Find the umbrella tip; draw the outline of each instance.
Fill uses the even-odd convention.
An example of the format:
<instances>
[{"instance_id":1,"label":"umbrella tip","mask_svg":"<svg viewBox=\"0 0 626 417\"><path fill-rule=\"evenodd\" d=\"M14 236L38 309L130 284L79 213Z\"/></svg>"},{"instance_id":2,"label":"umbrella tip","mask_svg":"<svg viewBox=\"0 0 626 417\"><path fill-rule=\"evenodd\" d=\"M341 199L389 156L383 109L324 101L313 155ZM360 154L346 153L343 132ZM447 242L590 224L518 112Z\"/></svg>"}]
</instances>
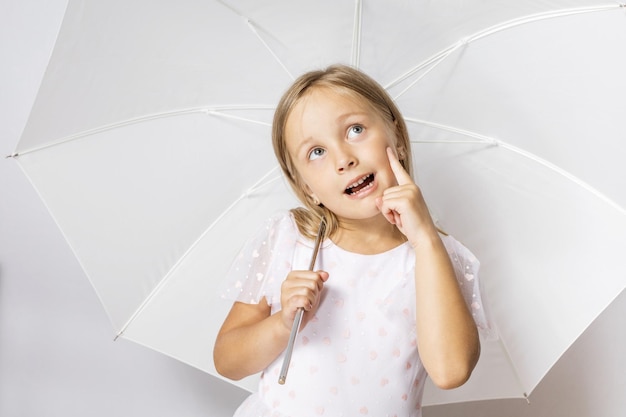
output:
<instances>
[{"instance_id":1,"label":"umbrella tip","mask_svg":"<svg viewBox=\"0 0 626 417\"><path fill-rule=\"evenodd\" d=\"M17 153L15 153L5 156L5 159L14 158L18 157L19 155L19 153L15 152Z\"/></svg>"}]
</instances>

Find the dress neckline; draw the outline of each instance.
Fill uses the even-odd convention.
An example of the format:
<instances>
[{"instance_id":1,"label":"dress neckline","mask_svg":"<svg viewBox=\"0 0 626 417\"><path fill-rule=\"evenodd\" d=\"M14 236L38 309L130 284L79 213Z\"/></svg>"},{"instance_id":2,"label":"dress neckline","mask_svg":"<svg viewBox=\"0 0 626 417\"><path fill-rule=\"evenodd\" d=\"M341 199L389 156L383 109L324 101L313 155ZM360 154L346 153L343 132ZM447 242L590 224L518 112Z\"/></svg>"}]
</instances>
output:
<instances>
[{"instance_id":1,"label":"dress neckline","mask_svg":"<svg viewBox=\"0 0 626 417\"><path fill-rule=\"evenodd\" d=\"M335 248L339 251L352 256L367 257L387 256L394 252L404 250L404 248L408 246L410 247L410 243L407 241L405 241L396 246L384 251L378 253L370 254L365 254L352 251L345 249L338 245L333 241L329 238L322 243L322 249L329 248Z\"/></svg>"}]
</instances>

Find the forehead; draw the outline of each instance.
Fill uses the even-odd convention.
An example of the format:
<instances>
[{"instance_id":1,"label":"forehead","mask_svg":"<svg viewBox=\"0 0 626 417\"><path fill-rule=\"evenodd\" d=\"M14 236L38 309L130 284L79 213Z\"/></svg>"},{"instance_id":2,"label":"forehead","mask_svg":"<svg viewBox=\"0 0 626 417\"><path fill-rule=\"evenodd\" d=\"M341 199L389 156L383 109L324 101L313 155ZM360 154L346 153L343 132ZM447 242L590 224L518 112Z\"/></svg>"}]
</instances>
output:
<instances>
[{"instance_id":1,"label":"forehead","mask_svg":"<svg viewBox=\"0 0 626 417\"><path fill-rule=\"evenodd\" d=\"M371 107L366 104L364 99L360 98L355 94L324 87L316 87L309 90L295 102L286 120L283 139L285 143L288 154L294 157L303 149L308 147L310 143L326 137L331 137L348 121L353 122L355 117L364 118L376 117Z\"/></svg>"},{"instance_id":2,"label":"forehead","mask_svg":"<svg viewBox=\"0 0 626 417\"><path fill-rule=\"evenodd\" d=\"M326 123L320 126L321 121L338 123L350 116L356 114L369 117L379 118L376 108L360 95L350 90L338 88L320 87L312 87L295 102L285 121L285 139L288 143L296 138L305 139L318 127L327 127Z\"/></svg>"},{"instance_id":3,"label":"forehead","mask_svg":"<svg viewBox=\"0 0 626 417\"><path fill-rule=\"evenodd\" d=\"M307 113L315 111L319 112L325 110L336 110L340 107L345 111L375 112L374 108L367 100L357 93L349 89L340 87L315 86L308 89L294 104L289 116L295 112Z\"/></svg>"}]
</instances>

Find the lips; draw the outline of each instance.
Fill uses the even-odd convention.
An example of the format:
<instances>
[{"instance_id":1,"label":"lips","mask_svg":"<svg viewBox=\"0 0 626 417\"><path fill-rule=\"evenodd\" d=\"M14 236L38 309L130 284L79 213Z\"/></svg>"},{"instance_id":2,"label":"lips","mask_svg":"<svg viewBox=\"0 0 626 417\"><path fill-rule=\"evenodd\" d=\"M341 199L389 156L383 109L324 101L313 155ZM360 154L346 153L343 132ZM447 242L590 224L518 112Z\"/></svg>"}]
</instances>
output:
<instances>
[{"instance_id":1,"label":"lips","mask_svg":"<svg viewBox=\"0 0 626 417\"><path fill-rule=\"evenodd\" d=\"M345 193L349 195L356 195L372 187L373 186L374 174L370 173L361 177L357 179L352 183L345 189Z\"/></svg>"}]
</instances>

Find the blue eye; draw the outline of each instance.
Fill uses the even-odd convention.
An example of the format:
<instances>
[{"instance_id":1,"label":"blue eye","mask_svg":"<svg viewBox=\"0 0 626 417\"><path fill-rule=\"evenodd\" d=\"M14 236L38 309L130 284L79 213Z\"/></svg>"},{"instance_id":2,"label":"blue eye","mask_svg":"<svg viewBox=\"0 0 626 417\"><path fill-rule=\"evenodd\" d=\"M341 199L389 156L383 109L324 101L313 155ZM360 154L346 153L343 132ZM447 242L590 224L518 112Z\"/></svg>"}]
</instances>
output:
<instances>
[{"instance_id":1,"label":"blue eye","mask_svg":"<svg viewBox=\"0 0 626 417\"><path fill-rule=\"evenodd\" d=\"M308 156L309 158L309 160L314 160L324 155L326 151L322 148L315 148L313 149L312 149Z\"/></svg>"},{"instance_id":2,"label":"blue eye","mask_svg":"<svg viewBox=\"0 0 626 417\"><path fill-rule=\"evenodd\" d=\"M352 138L359 135L364 132L364 127L360 125L354 125L350 127L348 133L348 138Z\"/></svg>"}]
</instances>

